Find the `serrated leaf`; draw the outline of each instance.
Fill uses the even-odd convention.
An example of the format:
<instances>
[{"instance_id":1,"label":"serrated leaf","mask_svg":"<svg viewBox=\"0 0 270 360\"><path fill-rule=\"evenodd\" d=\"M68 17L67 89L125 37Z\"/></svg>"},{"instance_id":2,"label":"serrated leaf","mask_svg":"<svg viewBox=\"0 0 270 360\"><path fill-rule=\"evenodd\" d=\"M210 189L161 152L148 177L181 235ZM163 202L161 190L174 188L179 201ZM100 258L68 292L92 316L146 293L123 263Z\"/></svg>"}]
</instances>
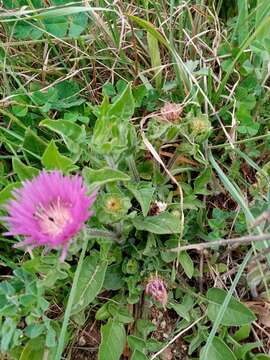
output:
<instances>
[{"instance_id":1,"label":"serrated leaf","mask_svg":"<svg viewBox=\"0 0 270 360\"><path fill-rule=\"evenodd\" d=\"M125 330L123 325L113 320L114 319L109 319L107 323L101 327L101 342L98 355L98 360L119 360L123 352L126 341L126 337Z\"/></svg>"},{"instance_id":2,"label":"serrated leaf","mask_svg":"<svg viewBox=\"0 0 270 360\"><path fill-rule=\"evenodd\" d=\"M207 358L213 360L237 360L236 356L234 354L230 349L225 343L224 341L217 337L214 337L214 338L207 354Z\"/></svg>"},{"instance_id":3,"label":"serrated leaf","mask_svg":"<svg viewBox=\"0 0 270 360\"><path fill-rule=\"evenodd\" d=\"M77 167L73 165L73 161L65 156L61 155L58 150L58 149L53 140L48 144L48 145L41 159L41 162L44 167L48 170L58 169L64 172L68 172L77 168Z\"/></svg>"},{"instance_id":4,"label":"serrated leaf","mask_svg":"<svg viewBox=\"0 0 270 360\"><path fill-rule=\"evenodd\" d=\"M232 297L229 303L226 311L221 321L221 324L227 326L239 326L250 323L257 319L253 312L240 302L233 297ZM227 294L226 290L215 288L210 288L207 293L207 299L209 300L209 304L207 310L207 315L210 320L214 322Z\"/></svg>"},{"instance_id":5,"label":"serrated leaf","mask_svg":"<svg viewBox=\"0 0 270 360\"><path fill-rule=\"evenodd\" d=\"M30 179L38 175L39 174L39 170L30 166L28 166L24 164L17 158L13 157L12 160L12 165L14 173L17 174L20 180L23 181L27 179Z\"/></svg>"},{"instance_id":6,"label":"serrated leaf","mask_svg":"<svg viewBox=\"0 0 270 360\"><path fill-rule=\"evenodd\" d=\"M107 261L100 261L100 256L96 253L92 254L92 255L85 258L82 267L77 285L76 292L72 309L72 315L81 311L86 307L93 301L100 291L103 285L105 274L107 267Z\"/></svg>"},{"instance_id":7,"label":"serrated leaf","mask_svg":"<svg viewBox=\"0 0 270 360\"><path fill-rule=\"evenodd\" d=\"M180 233L181 224L179 218L167 212L164 212L156 216L148 216L144 218L143 216L138 216L133 219L133 223L137 230L141 230L146 231L157 234L171 234Z\"/></svg>"},{"instance_id":8,"label":"serrated leaf","mask_svg":"<svg viewBox=\"0 0 270 360\"><path fill-rule=\"evenodd\" d=\"M119 181L129 181L130 177L126 174L118 170L112 169L108 167L105 167L101 169L96 170L89 168L85 167L83 170L83 176L86 183L90 191L97 187L104 185L104 184Z\"/></svg>"}]
</instances>

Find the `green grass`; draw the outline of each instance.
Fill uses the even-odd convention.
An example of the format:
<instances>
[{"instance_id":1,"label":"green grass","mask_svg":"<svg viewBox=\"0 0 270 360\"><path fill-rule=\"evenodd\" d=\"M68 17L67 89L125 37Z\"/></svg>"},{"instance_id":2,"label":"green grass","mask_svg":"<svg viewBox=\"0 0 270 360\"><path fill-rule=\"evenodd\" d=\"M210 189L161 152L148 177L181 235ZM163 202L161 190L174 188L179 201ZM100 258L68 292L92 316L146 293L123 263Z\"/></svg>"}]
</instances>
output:
<instances>
[{"instance_id":1,"label":"green grass","mask_svg":"<svg viewBox=\"0 0 270 360\"><path fill-rule=\"evenodd\" d=\"M81 173L89 190L99 185L99 193L94 208L95 214L87 223L97 236L86 244L80 236L72 241L66 262L60 263L58 250L47 253L41 248L35 249L31 254L11 247L18 239L1 237L0 330L0 354L11 359L72 359L92 356L98 360L143 359L168 358L210 360L268 360L267 325L262 315L252 308L253 300L265 307L269 299L269 267L268 241L246 245L210 247L207 251L171 251L179 246L268 233L268 221L270 165L269 120L269 36L270 6L268 0L217 0L106 2L74 1L6 0L0 16L0 196L1 214L6 214L5 203L11 198L13 189L43 170L59 169L66 174ZM159 276L166 285L168 299L166 308L145 293L145 286L152 276ZM81 311L71 312L76 290L83 285L90 286L92 293L82 296ZM164 114L164 103L181 104L181 116ZM265 212L265 220L254 228L253 222ZM156 201L165 203L165 210L160 213ZM112 198L119 205L112 210L109 206ZM225 297L215 288L225 289Z\"/></svg>"}]
</instances>

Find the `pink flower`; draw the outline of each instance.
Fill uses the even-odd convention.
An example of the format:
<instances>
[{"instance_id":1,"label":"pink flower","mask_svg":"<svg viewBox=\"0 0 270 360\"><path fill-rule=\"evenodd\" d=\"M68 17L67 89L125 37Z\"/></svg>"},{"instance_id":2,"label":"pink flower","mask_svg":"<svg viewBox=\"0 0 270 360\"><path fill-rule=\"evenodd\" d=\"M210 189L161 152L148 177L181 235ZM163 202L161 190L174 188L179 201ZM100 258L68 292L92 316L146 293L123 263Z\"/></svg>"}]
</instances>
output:
<instances>
[{"instance_id":1,"label":"pink flower","mask_svg":"<svg viewBox=\"0 0 270 360\"><path fill-rule=\"evenodd\" d=\"M165 283L164 282L160 277L156 276L151 276L146 285L145 291L147 295L151 296L154 300L160 302L163 306L164 308L166 305L168 300L168 296Z\"/></svg>"},{"instance_id":2,"label":"pink flower","mask_svg":"<svg viewBox=\"0 0 270 360\"><path fill-rule=\"evenodd\" d=\"M74 235L80 231L86 220L93 214L89 209L96 199L96 191L87 197L87 190L80 176L65 176L59 171L48 172L42 171L38 176L30 181L25 181L22 188L16 189L13 193L13 198L6 206L9 215L3 219L7 225L10 231L5 234L15 236L20 235L25 237L24 241L19 242L15 247L24 247L33 248L44 245L51 249L61 247L62 251L61 261L65 259L69 243Z\"/></svg>"}]
</instances>

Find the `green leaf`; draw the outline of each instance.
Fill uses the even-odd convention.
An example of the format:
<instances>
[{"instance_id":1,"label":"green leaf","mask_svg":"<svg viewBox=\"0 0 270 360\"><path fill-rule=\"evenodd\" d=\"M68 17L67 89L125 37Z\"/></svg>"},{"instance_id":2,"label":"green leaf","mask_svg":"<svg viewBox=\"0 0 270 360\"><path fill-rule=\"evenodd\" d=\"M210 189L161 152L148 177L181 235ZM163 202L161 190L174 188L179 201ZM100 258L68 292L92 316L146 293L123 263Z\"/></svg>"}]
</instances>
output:
<instances>
[{"instance_id":1,"label":"green leaf","mask_svg":"<svg viewBox=\"0 0 270 360\"><path fill-rule=\"evenodd\" d=\"M12 111L15 116L20 117L25 117L28 111L28 107L25 105L13 105L12 107Z\"/></svg>"},{"instance_id":2,"label":"green leaf","mask_svg":"<svg viewBox=\"0 0 270 360\"><path fill-rule=\"evenodd\" d=\"M143 216L138 216L133 219L133 223L137 230L141 230L150 232L156 234L171 234L180 233L181 224L179 218L167 212L164 212L156 216L148 216L144 218Z\"/></svg>"},{"instance_id":3,"label":"green leaf","mask_svg":"<svg viewBox=\"0 0 270 360\"><path fill-rule=\"evenodd\" d=\"M54 358L53 350L49 352L49 351L45 346L45 341L43 337L39 337L29 341L23 348L23 350L20 356L19 360L30 360L28 359L35 360L40 360L44 358Z\"/></svg>"},{"instance_id":4,"label":"green leaf","mask_svg":"<svg viewBox=\"0 0 270 360\"><path fill-rule=\"evenodd\" d=\"M142 212L144 217L146 217L149 211L152 200L153 195L155 191L155 188L153 188L151 183L140 183L139 185L129 184L125 185L132 193L141 206Z\"/></svg>"},{"instance_id":5,"label":"green leaf","mask_svg":"<svg viewBox=\"0 0 270 360\"><path fill-rule=\"evenodd\" d=\"M224 342L224 341L217 337L214 337L214 338L210 347L207 355L209 360L237 360L236 356L234 354L230 349Z\"/></svg>"},{"instance_id":6,"label":"green leaf","mask_svg":"<svg viewBox=\"0 0 270 360\"><path fill-rule=\"evenodd\" d=\"M108 307L108 311L113 318L115 320L119 322L120 323L130 323L134 321L134 319L132 315L130 313L127 307L119 306L116 304L112 302L109 302Z\"/></svg>"},{"instance_id":7,"label":"green leaf","mask_svg":"<svg viewBox=\"0 0 270 360\"><path fill-rule=\"evenodd\" d=\"M211 168L206 168L196 179L194 183L194 190L195 194L200 194L200 193L204 194L205 189L206 185L210 182L212 176L212 172Z\"/></svg>"},{"instance_id":8,"label":"green leaf","mask_svg":"<svg viewBox=\"0 0 270 360\"><path fill-rule=\"evenodd\" d=\"M24 141L23 144L23 148L25 149L34 156L39 159L42 155L47 145L47 143L42 139L33 131L31 129L27 129L25 133Z\"/></svg>"},{"instance_id":9,"label":"green leaf","mask_svg":"<svg viewBox=\"0 0 270 360\"><path fill-rule=\"evenodd\" d=\"M132 354L131 359L132 360L148 360L148 358L140 351L136 349Z\"/></svg>"},{"instance_id":10,"label":"green leaf","mask_svg":"<svg viewBox=\"0 0 270 360\"><path fill-rule=\"evenodd\" d=\"M85 132L83 127L76 124L70 121L66 120L57 120L45 119L39 123L39 126L43 126L55 132L60 135L64 138L68 138L75 142L82 143L85 139L84 134L85 136Z\"/></svg>"},{"instance_id":11,"label":"green leaf","mask_svg":"<svg viewBox=\"0 0 270 360\"><path fill-rule=\"evenodd\" d=\"M149 51L149 53L151 60L151 66L153 69L155 76L155 80L156 88L159 89L161 88L162 80L162 75L161 68L162 66L160 54L159 45L157 38L154 36L148 31L147 34L147 39Z\"/></svg>"},{"instance_id":12,"label":"green leaf","mask_svg":"<svg viewBox=\"0 0 270 360\"><path fill-rule=\"evenodd\" d=\"M140 26L143 28L155 38L162 44L166 47L168 48L168 44L164 37L157 31L153 24L148 21L147 21L136 16L130 15L128 15L128 19L129 18L135 22Z\"/></svg>"},{"instance_id":13,"label":"green leaf","mask_svg":"<svg viewBox=\"0 0 270 360\"><path fill-rule=\"evenodd\" d=\"M43 126L60 135L63 139L66 145L71 152L76 153L80 152L80 144L82 144L85 140L85 129L83 125L80 126L75 123L72 122L67 120L57 120L45 119L39 123L39 126Z\"/></svg>"},{"instance_id":14,"label":"green leaf","mask_svg":"<svg viewBox=\"0 0 270 360\"><path fill-rule=\"evenodd\" d=\"M58 150L57 146L56 146L54 141L52 140L48 145L41 159L41 162L44 167L48 170L58 169L64 172L68 172L77 168L77 167L73 165L73 161L65 156L61 155Z\"/></svg>"},{"instance_id":15,"label":"green leaf","mask_svg":"<svg viewBox=\"0 0 270 360\"><path fill-rule=\"evenodd\" d=\"M6 186L5 188L0 191L0 205L2 205L8 200L11 198L13 190L20 187L21 185L21 183L19 182L14 182L16 183L11 183Z\"/></svg>"},{"instance_id":16,"label":"green leaf","mask_svg":"<svg viewBox=\"0 0 270 360\"><path fill-rule=\"evenodd\" d=\"M250 323L257 319L253 312L249 309L243 304L232 297L228 305L226 312L221 320L221 324L227 326L239 326ZM207 299L209 300L209 304L207 310L207 315L212 322L214 322L227 294L226 290L215 288L210 288L207 293Z\"/></svg>"},{"instance_id":17,"label":"green leaf","mask_svg":"<svg viewBox=\"0 0 270 360\"><path fill-rule=\"evenodd\" d=\"M245 324L238 329L233 336L232 336L235 341L239 342L248 338L250 334L251 329L251 325L249 324Z\"/></svg>"},{"instance_id":18,"label":"green leaf","mask_svg":"<svg viewBox=\"0 0 270 360\"><path fill-rule=\"evenodd\" d=\"M16 320L9 317L6 317L2 322L1 320L0 337L1 340L0 347L2 353L6 353L11 346L12 342L12 339L16 331L16 328L17 324ZM1 313L1 317L2 319L2 315Z\"/></svg>"},{"instance_id":19,"label":"green leaf","mask_svg":"<svg viewBox=\"0 0 270 360\"><path fill-rule=\"evenodd\" d=\"M134 112L135 106L135 104L131 89L131 85L129 83L126 87L126 88L115 102L110 106L107 114L108 114L109 118L114 116L118 119L118 123L124 120L129 120L132 116Z\"/></svg>"},{"instance_id":20,"label":"green leaf","mask_svg":"<svg viewBox=\"0 0 270 360\"><path fill-rule=\"evenodd\" d=\"M142 319L138 319L136 322L136 326L139 332L146 341L147 336L152 332L156 330L157 326L150 321L151 320Z\"/></svg>"},{"instance_id":21,"label":"green leaf","mask_svg":"<svg viewBox=\"0 0 270 360\"><path fill-rule=\"evenodd\" d=\"M186 321L190 321L190 317L189 313L190 311L193 307L194 303L193 299L190 295L186 294L183 299L181 304L173 303L170 304L171 306L176 312L179 316L183 317Z\"/></svg>"},{"instance_id":22,"label":"green leaf","mask_svg":"<svg viewBox=\"0 0 270 360\"><path fill-rule=\"evenodd\" d=\"M263 354L256 354L256 356L252 359L255 360L270 360L270 356Z\"/></svg>"},{"instance_id":23,"label":"green leaf","mask_svg":"<svg viewBox=\"0 0 270 360\"><path fill-rule=\"evenodd\" d=\"M86 307L93 301L100 291L103 285L106 270L107 266L107 261L100 261L100 256L96 253L94 253L90 256L85 258L82 267L79 278L75 296L72 310L72 314L78 313Z\"/></svg>"},{"instance_id":24,"label":"green leaf","mask_svg":"<svg viewBox=\"0 0 270 360\"><path fill-rule=\"evenodd\" d=\"M126 338L125 330L123 325L111 319L109 319L107 323L101 327L101 342L98 355L98 360L119 360L124 349Z\"/></svg>"},{"instance_id":25,"label":"green leaf","mask_svg":"<svg viewBox=\"0 0 270 360\"><path fill-rule=\"evenodd\" d=\"M247 354L252 350L260 347L263 344L259 341L257 341L257 342L241 344L241 346L237 347L235 350L235 354L237 357L237 359L241 359L245 360L247 358Z\"/></svg>"},{"instance_id":26,"label":"green leaf","mask_svg":"<svg viewBox=\"0 0 270 360\"><path fill-rule=\"evenodd\" d=\"M83 170L83 176L86 183L89 189L89 191L93 190L93 189L108 183L119 181L129 181L130 177L124 173L118 170L115 170L108 167L105 167L101 169L96 170L89 168L85 167Z\"/></svg>"},{"instance_id":27,"label":"green leaf","mask_svg":"<svg viewBox=\"0 0 270 360\"><path fill-rule=\"evenodd\" d=\"M191 279L194 273L194 265L192 260L188 253L186 251L182 251L179 255L179 261L184 270L185 274Z\"/></svg>"},{"instance_id":28,"label":"green leaf","mask_svg":"<svg viewBox=\"0 0 270 360\"><path fill-rule=\"evenodd\" d=\"M38 175L39 174L39 170L30 166L28 166L24 164L17 158L13 157L12 160L12 165L14 173L17 174L20 180L23 181L27 179L30 179Z\"/></svg>"},{"instance_id":29,"label":"green leaf","mask_svg":"<svg viewBox=\"0 0 270 360\"><path fill-rule=\"evenodd\" d=\"M132 351L137 350L141 351L142 353L145 350L146 346L146 344L144 340L140 338L133 335L129 335L127 338L128 343L129 347Z\"/></svg>"}]
</instances>

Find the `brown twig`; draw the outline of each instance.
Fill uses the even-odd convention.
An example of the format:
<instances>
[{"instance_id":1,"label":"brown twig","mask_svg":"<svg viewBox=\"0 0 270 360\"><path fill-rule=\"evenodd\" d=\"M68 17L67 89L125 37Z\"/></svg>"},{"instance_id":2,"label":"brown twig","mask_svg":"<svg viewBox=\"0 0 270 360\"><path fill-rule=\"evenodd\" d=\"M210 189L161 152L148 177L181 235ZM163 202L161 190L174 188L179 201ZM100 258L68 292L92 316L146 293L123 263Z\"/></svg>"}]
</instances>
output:
<instances>
[{"instance_id":1,"label":"brown twig","mask_svg":"<svg viewBox=\"0 0 270 360\"><path fill-rule=\"evenodd\" d=\"M222 246L238 244L237 245L247 244L253 242L258 242L266 240L270 240L270 235L269 233L267 234L255 235L251 235L230 239L221 239L209 242L200 243L196 244L192 244L171 249L169 250L173 252L178 252L188 250L196 250L200 251L204 249L210 248L216 246Z\"/></svg>"}]
</instances>

